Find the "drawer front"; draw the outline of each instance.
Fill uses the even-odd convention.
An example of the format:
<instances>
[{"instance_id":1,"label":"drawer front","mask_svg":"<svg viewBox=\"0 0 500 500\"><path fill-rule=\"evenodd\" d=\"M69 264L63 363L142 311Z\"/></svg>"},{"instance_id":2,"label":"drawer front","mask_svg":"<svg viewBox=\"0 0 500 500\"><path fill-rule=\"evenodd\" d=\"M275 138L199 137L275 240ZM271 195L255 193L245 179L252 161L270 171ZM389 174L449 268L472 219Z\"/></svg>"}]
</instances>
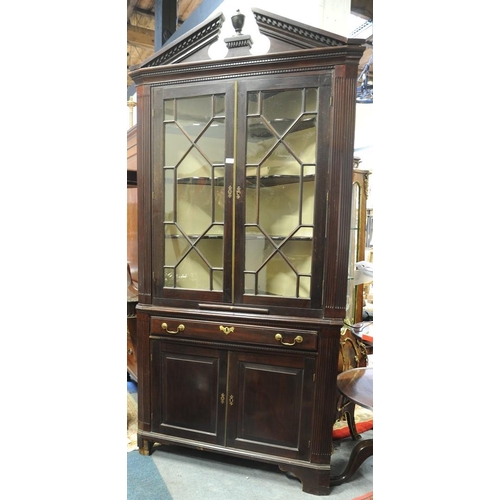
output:
<instances>
[{"instance_id":1,"label":"drawer front","mask_svg":"<svg viewBox=\"0 0 500 500\"><path fill-rule=\"evenodd\" d=\"M303 330L252 325L246 325L222 322L196 321L167 317L151 317L151 335L158 335L223 342L239 342L249 344L256 344L302 350L317 350L317 331Z\"/></svg>"}]
</instances>

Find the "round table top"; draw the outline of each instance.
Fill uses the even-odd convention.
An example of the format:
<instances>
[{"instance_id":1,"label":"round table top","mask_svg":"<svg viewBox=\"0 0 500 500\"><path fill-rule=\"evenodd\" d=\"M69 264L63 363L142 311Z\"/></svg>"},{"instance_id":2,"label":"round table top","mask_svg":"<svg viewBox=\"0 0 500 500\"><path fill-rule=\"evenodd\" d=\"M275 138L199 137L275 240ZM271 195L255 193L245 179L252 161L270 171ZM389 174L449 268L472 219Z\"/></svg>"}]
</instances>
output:
<instances>
[{"instance_id":1,"label":"round table top","mask_svg":"<svg viewBox=\"0 0 500 500\"><path fill-rule=\"evenodd\" d=\"M360 406L373 411L373 367L361 367L359 368L349 369L338 374L337 381L337 386L340 392L346 397Z\"/></svg>"}]
</instances>

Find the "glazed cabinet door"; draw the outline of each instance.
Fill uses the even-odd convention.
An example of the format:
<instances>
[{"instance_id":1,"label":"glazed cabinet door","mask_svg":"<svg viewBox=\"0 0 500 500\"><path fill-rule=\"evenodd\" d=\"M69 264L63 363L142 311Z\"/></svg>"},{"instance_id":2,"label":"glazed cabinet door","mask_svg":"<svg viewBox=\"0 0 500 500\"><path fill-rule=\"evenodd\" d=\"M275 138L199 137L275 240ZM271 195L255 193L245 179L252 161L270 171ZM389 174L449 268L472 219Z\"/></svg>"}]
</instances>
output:
<instances>
[{"instance_id":1,"label":"glazed cabinet door","mask_svg":"<svg viewBox=\"0 0 500 500\"><path fill-rule=\"evenodd\" d=\"M152 104L153 108L152 145L153 176L152 219L153 296L160 299L228 301L230 296L227 292L231 285L232 204L228 192L233 172L233 162L228 158L232 156L233 142L233 84L220 83L188 86L160 87L153 89Z\"/></svg>"},{"instance_id":2,"label":"glazed cabinet door","mask_svg":"<svg viewBox=\"0 0 500 500\"><path fill-rule=\"evenodd\" d=\"M326 183L328 167L328 146L325 139L328 135L319 132L328 129L331 91L331 78L327 75L279 77L243 81L238 84L237 117L236 190L236 254L241 257L236 260L235 297L240 303L292 307L321 307L322 273L320 253L325 232L325 195L320 196Z\"/></svg>"},{"instance_id":3,"label":"glazed cabinet door","mask_svg":"<svg viewBox=\"0 0 500 500\"><path fill-rule=\"evenodd\" d=\"M315 361L313 357L285 355L281 354L239 353L231 352L229 356L228 417L227 446L296 459L309 459L309 442L314 386Z\"/></svg>"},{"instance_id":4,"label":"glazed cabinet door","mask_svg":"<svg viewBox=\"0 0 500 500\"><path fill-rule=\"evenodd\" d=\"M152 391L154 395L152 409L152 431L158 433L215 444L224 444L224 415L226 404L226 388L227 351L197 347L178 345L168 341L152 340Z\"/></svg>"}]
</instances>

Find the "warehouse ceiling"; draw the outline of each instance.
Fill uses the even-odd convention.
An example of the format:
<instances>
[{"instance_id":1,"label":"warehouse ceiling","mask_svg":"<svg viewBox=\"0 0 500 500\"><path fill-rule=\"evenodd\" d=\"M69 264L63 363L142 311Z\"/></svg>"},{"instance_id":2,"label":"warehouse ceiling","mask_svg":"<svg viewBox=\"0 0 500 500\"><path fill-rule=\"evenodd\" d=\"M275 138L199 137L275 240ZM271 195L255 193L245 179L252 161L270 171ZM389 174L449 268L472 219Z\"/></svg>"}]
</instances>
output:
<instances>
[{"instance_id":1,"label":"warehouse ceiling","mask_svg":"<svg viewBox=\"0 0 500 500\"><path fill-rule=\"evenodd\" d=\"M129 68L141 63L155 52L155 0L127 0L127 88L133 83L128 75ZM193 13L203 0L177 0L177 20L175 24L175 29L179 29L189 16ZM373 20L373 0L351 0L351 12L363 20ZM367 40L367 49L360 62L360 74L372 56L372 35ZM373 66L371 63L369 73L372 78ZM353 33L352 38L361 37Z\"/></svg>"}]
</instances>

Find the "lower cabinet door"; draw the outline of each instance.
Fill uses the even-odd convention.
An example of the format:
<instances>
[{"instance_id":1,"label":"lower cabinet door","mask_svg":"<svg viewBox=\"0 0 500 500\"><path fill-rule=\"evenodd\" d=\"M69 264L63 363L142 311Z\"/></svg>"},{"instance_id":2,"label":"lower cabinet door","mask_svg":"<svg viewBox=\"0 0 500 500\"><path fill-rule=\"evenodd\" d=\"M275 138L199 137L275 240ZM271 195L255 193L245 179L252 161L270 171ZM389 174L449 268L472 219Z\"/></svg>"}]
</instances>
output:
<instances>
[{"instance_id":1,"label":"lower cabinet door","mask_svg":"<svg viewBox=\"0 0 500 500\"><path fill-rule=\"evenodd\" d=\"M310 454L310 435L314 389L315 358L302 355L293 355L229 352L229 368L227 436L226 446L291 458L308 460Z\"/></svg>"},{"instance_id":2,"label":"lower cabinet door","mask_svg":"<svg viewBox=\"0 0 500 500\"><path fill-rule=\"evenodd\" d=\"M226 396L227 351L209 348L178 345L168 341L152 340L152 352L153 356L152 367L152 428L153 432L220 445L224 445L224 435Z\"/></svg>"}]
</instances>

